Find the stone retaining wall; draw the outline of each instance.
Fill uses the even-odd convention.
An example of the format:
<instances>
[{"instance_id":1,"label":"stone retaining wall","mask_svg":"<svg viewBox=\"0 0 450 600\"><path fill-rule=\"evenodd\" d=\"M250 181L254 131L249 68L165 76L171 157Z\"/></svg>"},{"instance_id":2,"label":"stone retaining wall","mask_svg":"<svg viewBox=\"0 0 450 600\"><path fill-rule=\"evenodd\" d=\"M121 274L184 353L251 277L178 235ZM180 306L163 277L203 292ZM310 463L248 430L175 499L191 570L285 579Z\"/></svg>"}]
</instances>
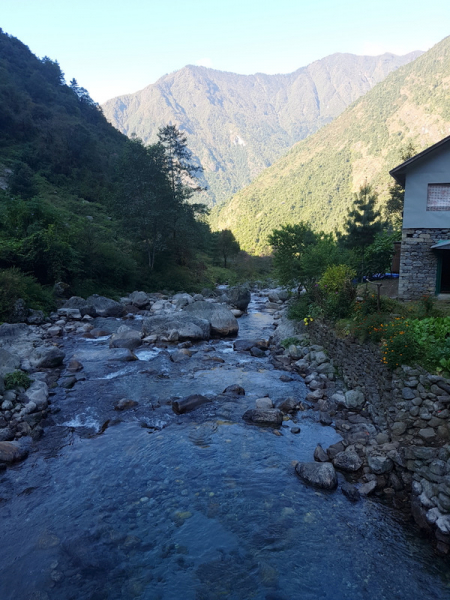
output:
<instances>
[{"instance_id":1,"label":"stone retaining wall","mask_svg":"<svg viewBox=\"0 0 450 600\"><path fill-rule=\"evenodd\" d=\"M376 467L372 469L375 475L394 473L410 488L412 513L420 527L434 532L438 541L438 548L443 552L449 552L450 546L450 381L439 376L433 375L420 368L401 367L393 373L381 362L381 354L377 345L361 344L352 338L339 339L332 329L321 323L315 322L308 326L308 333L313 340L324 347L332 358L334 365L348 388L360 390L364 394L366 402L363 408L379 432L379 436L385 436L385 443L367 449L367 456L384 455L383 473L377 473Z\"/></svg>"}]
</instances>

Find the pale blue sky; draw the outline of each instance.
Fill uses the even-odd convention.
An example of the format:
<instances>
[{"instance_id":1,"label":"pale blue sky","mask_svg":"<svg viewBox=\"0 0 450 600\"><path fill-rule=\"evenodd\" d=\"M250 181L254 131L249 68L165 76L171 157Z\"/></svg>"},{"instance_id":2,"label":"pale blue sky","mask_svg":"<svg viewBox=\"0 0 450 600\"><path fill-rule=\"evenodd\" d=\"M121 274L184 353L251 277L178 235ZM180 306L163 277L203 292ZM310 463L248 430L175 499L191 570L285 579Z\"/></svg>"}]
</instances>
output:
<instances>
[{"instance_id":1,"label":"pale blue sky","mask_svg":"<svg viewBox=\"0 0 450 600\"><path fill-rule=\"evenodd\" d=\"M0 28L18 38L40 57L46 56L59 61L68 81L73 77L89 91L94 100L101 103L112 97L136 91L155 81L163 75L181 68L187 64L202 64L216 69L247 74L258 72L271 73L288 73L335 52L348 52L356 54L380 54L387 51L402 54L418 49L426 50L450 33L450 0L269 0L52 0L0 0Z\"/></svg>"}]
</instances>

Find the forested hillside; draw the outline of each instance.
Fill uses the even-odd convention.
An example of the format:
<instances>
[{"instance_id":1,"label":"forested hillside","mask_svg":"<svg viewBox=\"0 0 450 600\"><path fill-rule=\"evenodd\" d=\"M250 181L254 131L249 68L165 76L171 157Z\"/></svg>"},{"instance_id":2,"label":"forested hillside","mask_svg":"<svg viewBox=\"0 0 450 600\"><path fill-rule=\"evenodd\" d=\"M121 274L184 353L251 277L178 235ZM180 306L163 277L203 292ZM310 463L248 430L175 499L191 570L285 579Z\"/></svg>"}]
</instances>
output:
<instances>
[{"instance_id":1,"label":"forested hillside","mask_svg":"<svg viewBox=\"0 0 450 600\"><path fill-rule=\"evenodd\" d=\"M310 135L341 113L347 106L385 78L390 72L416 58L421 52L415 52L402 57L386 54L376 57L334 54L287 75L241 75L190 65L176 72L163 77L155 83L138 92L110 100L103 105L104 114L119 130L128 135L135 133L147 143L154 143L158 127L171 122L188 134L193 153L204 168L204 183L208 188L203 197L210 204L221 203L250 182L264 169L285 153L294 143Z\"/></svg>"},{"instance_id":2,"label":"forested hillside","mask_svg":"<svg viewBox=\"0 0 450 600\"><path fill-rule=\"evenodd\" d=\"M157 143L146 147L137 139L130 140L111 125L86 91L74 79L67 85L58 63L48 58L38 59L22 42L0 30L0 318L17 294L45 305L45 295L55 282L62 282L72 294L87 295L93 293L116 294L142 286L149 290L167 287L172 289L191 288L207 283L210 267L221 262L220 234L212 235L204 217L204 205L195 203L197 166L193 161L186 138L173 126L160 127Z\"/></svg>"},{"instance_id":3,"label":"forested hillside","mask_svg":"<svg viewBox=\"0 0 450 600\"><path fill-rule=\"evenodd\" d=\"M396 70L332 122L310 137L294 146L286 155L265 171L250 185L235 195L230 201L213 211L211 221L213 227L231 229L240 243L246 250L259 253L268 249L267 238L273 229L287 223L308 222L316 229L331 231L341 226L353 201L353 195L366 181L374 186L382 202L387 198L390 181L389 170L401 162L401 153L410 143L419 151L450 134L450 36L413 62Z\"/></svg>"}]
</instances>

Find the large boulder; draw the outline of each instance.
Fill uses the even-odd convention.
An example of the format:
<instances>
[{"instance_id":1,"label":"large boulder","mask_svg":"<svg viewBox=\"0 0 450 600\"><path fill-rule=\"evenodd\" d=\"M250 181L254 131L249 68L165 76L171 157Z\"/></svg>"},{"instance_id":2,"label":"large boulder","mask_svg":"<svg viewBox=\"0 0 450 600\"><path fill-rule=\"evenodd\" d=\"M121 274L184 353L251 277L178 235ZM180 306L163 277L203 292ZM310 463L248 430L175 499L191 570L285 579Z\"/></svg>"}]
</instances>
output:
<instances>
[{"instance_id":1,"label":"large boulder","mask_svg":"<svg viewBox=\"0 0 450 600\"><path fill-rule=\"evenodd\" d=\"M327 463L309 462L311 463L298 462L295 469L298 476L305 482L315 487L331 490L335 489L337 486L337 478L335 470L331 463Z\"/></svg>"},{"instance_id":2,"label":"large boulder","mask_svg":"<svg viewBox=\"0 0 450 600\"><path fill-rule=\"evenodd\" d=\"M142 329L144 336L155 335L176 341L179 340L208 340L210 337L211 328L209 320L204 318L200 318L195 315L184 312L181 312L168 315L159 315L143 319Z\"/></svg>"},{"instance_id":3,"label":"large boulder","mask_svg":"<svg viewBox=\"0 0 450 600\"><path fill-rule=\"evenodd\" d=\"M149 306L150 302L150 298L145 292L141 291L133 291L129 296L129 302L134 306L140 309L143 309Z\"/></svg>"},{"instance_id":4,"label":"large boulder","mask_svg":"<svg viewBox=\"0 0 450 600\"><path fill-rule=\"evenodd\" d=\"M194 301L193 297L189 294L185 293L179 293L174 295L172 301L176 308L181 309L188 305L193 303Z\"/></svg>"},{"instance_id":5,"label":"large boulder","mask_svg":"<svg viewBox=\"0 0 450 600\"><path fill-rule=\"evenodd\" d=\"M20 364L21 362L19 357L11 353L4 349L0 348L0 376L3 376L16 370L20 368Z\"/></svg>"},{"instance_id":6,"label":"large boulder","mask_svg":"<svg viewBox=\"0 0 450 600\"><path fill-rule=\"evenodd\" d=\"M121 331L119 327L118 332L113 334L110 339L109 344L110 348L128 348L129 350L133 350L142 344L142 336L141 332L128 328Z\"/></svg>"},{"instance_id":7,"label":"large boulder","mask_svg":"<svg viewBox=\"0 0 450 600\"><path fill-rule=\"evenodd\" d=\"M32 367L37 369L44 368L54 368L59 366L62 364L65 357L65 353L60 349L54 346L47 346L45 345L35 349L30 356L29 361Z\"/></svg>"},{"instance_id":8,"label":"large boulder","mask_svg":"<svg viewBox=\"0 0 450 600\"><path fill-rule=\"evenodd\" d=\"M79 309L81 316L88 315L92 317L122 317L125 313L125 309L122 304L111 299L101 296L95 294L85 299L75 296L71 297L62 307L64 309Z\"/></svg>"},{"instance_id":9,"label":"large boulder","mask_svg":"<svg viewBox=\"0 0 450 600\"><path fill-rule=\"evenodd\" d=\"M352 451L346 451L342 452L339 452L333 460L333 464L337 469L350 472L354 472L359 470L362 466L363 462L357 453Z\"/></svg>"},{"instance_id":10,"label":"large boulder","mask_svg":"<svg viewBox=\"0 0 450 600\"><path fill-rule=\"evenodd\" d=\"M186 313L191 314L199 318L209 320L212 335L221 336L237 335L239 328L237 320L231 312L226 306L219 304L215 304L205 301L197 301L199 302L194 302L186 307L183 312Z\"/></svg>"},{"instance_id":11,"label":"large boulder","mask_svg":"<svg viewBox=\"0 0 450 600\"><path fill-rule=\"evenodd\" d=\"M251 295L249 290L243 286L238 286L228 290L227 293L228 299L230 304L236 308L244 312L246 311L251 299Z\"/></svg>"},{"instance_id":12,"label":"large boulder","mask_svg":"<svg viewBox=\"0 0 450 600\"><path fill-rule=\"evenodd\" d=\"M13 463L19 461L23 459L28 455L30 448L30 438L23 438L19 441L4 441L0 442L0 465L4 465Z\"/></svg>"}]
</instances>

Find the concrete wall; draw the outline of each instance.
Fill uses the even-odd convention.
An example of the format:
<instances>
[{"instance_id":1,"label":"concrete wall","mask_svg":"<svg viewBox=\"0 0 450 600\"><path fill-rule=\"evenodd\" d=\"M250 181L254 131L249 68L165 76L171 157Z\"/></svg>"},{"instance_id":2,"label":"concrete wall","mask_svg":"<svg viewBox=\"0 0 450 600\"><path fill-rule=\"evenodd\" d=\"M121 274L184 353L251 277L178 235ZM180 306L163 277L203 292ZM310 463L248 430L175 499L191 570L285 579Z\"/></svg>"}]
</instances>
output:
<instances>
[{"instance_id":1,"label":"concrete wall","mask_svg":"<svg viewBox=\"0 0 450 600\"><path fill-rule=\"evenodd\" d=\"M409 229L450 227L450 211L427 211L427 195L429 183L450 183L450 148L448 144L446 147L437 150L414 166L406 175L405 200L403 222L403 228Z\"/></svg>"}]
</instances>

